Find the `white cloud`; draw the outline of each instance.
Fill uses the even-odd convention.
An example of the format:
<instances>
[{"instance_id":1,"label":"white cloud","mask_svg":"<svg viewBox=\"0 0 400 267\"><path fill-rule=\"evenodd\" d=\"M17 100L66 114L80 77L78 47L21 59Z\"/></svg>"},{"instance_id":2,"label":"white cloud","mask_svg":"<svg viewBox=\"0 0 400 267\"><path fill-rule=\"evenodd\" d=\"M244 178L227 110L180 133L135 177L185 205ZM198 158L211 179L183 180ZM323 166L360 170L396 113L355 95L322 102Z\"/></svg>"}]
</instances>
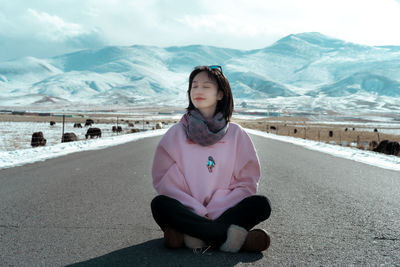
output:
<instances>
[{"instance_id":1,"label":"white cloud","mask_svg":"<svg viewBox=\"0 0 400 267\"><path fill-rule=\"evenodd\" d=\"M45 38L51 41L64 41L71 37L75 37L80 35L85 34L85 32L82 26L78 24L66 22L61 18L57 16L49 14L45 12L39 12L32 9L28 9L27 12L30 17L33 18L33 23L37 24L37 34L41 37Z\"/></svg>"},{"instance_id":2,"label":"white cloud","mask_svg":"<svg viewBox=\"0 0 400 267\"><path fill-rule=\"evenodd\" d=\"M242 20L238 20L237 18L223 14L214 14L210 15L200 15L195 17L186 15L181 19L177 19L178 22L182 23L191 28L198 31L205 30L203 31L227 35L231 34L233 35L245 37L248 36L254 36L258 34L263 34L268 33L268 30L272 30L266 25L262 25L258 27L253 26L262 21L260 21L254 18L248 18L244 24Z\"/></svg>"},{"instance_id":3,"label":"white cloud","mask_svg":"<svg viewBox=\"0 0 400 267\"><path fill-rule=\"evenodd\" d=\"M197 44L211 45L242 49L252 49L265 47L288 34L302 32L317 31L330 36L358 43L372 45L400 45L400 37L397 28L400 23L400 0L304 0L300 1L292 0L267 1L263 0L203 0L183 1L149 0L145 1L133 0L61 0L57 1L39 0L32 2L20 0L4 1L0 13L0 33L2 37L0 49L16 47L10 53L18 54L17 48L22 46L16 44L23 41L37 47L45 46L42 55L47 50L53 54L63 49L92 48L103 44L116 45L124 45L141 44L163 46ZM34 54L35 49L27 49L23 52L29 51ZM0 54L0 60L5 57Z\"/></svg>"},{"instance_id":4,"label":"white cloud","mask_svg":"<svg viewBox=\"0 0 400 267\"><path fill-rule=\"evenodd\" d=\"M0 11L0 51L6 51L7 53L0 53L0 61L3 60L26 56L47 57L53 56L64 53L71 52L81 49L101 47L105 45L100 28L94 27L90 28L83 22L72 22L58 15L52 14L32 8L28 8L15 11L15 6L9 6L5 5L4 12Z\"/></svg>"},{"instance_id":5,"label":"white cloud","mask_svg":"<svg viewBox=\"0 0 400 267\"><path fill-rule=\"evenodd\" d=\"M295 0L264 1L256 0L252 1L238 0L234 1L222 0L218 1L204 0L204 6L208 8L207 14L184 15L179 21L196 31L204 30L205 31L246 37L258 35L261 39L271 34L283 36L291 33L316 31L350 41L363 43L371 45L392 44L400 44L400 37L397 33L397 28L400 23L400 4L394 0L353 0L349 1L345 0L327 1L313 0L293 1Z\"/></svg>"}]
</instances>

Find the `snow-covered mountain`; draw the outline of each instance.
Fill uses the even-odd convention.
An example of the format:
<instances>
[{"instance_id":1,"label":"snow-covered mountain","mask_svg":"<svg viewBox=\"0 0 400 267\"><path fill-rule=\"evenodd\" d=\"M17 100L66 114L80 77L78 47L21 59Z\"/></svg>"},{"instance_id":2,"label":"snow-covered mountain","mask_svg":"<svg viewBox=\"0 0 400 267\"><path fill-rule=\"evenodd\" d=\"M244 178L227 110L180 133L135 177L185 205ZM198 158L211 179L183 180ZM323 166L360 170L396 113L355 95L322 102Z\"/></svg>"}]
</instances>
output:
<instances>
[{"instance_id":1,"label":"snow-covered mountain","mask_svg":"<svg viewBox=\"0 0 400 267\"><path fill-rule=\"evenodd\" d=\"M400 113L400 47L393 46L377 47L365 46L347 42L317 33L303 33L286 36L270 46L260 49L247 51L198 45L165 48L150 46L137 46L123 47L111 46L96 50L86 50L47 59L39 59L31 57L10 61L0 62L0 106L57 105L77 106L87 104L103 106L108 105L163 105L186 106L188 77L194 66L200 65L219 64L230 81L236 104L250 108L261 108L284 112L337 112L341 113L378 112Z\"/></svg>"}]
</instances>

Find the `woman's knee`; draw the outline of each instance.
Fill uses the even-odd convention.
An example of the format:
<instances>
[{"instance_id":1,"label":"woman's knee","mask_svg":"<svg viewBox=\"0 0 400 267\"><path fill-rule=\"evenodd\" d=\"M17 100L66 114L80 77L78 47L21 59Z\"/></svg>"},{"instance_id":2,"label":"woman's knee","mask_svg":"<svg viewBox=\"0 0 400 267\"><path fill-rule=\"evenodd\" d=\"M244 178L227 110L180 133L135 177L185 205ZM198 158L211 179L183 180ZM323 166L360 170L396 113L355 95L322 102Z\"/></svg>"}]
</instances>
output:
<instances>
[{"instance_id":1,"label":"woman's knee","mask_svg":"<svg viewBox=\"0 0 400 267\"><path fill-rule=\"evenodd\" d=\"M269 218L271 213L271 203L269 199L265 196L261 195L254 195L250 197L253 203L252 204L256 206L257 210L261 213L259 214L262 215L262 219L265 220Z\"/></svg>"},{"instance_id":2,"label":"woman's knee","mask_svg":"<svg viewBox=\"0 0 400 267\"><path fill-rule=\"evenodd\" d=\"M153 211L157 211L163 209L163 207L168 200L169 197L162 195L157 195L151 202L151 210Z\"/></svg>"},{"instance_id":3,"label":"woman's knee","mask_svg":"<svg viewBox=\"0 0 400 267\"><path fill-rule=\"evenodd\" d=\"M178 206L178 205L182 205L179 201L173 198L163 195L157 195L151 202L151 207L152 211L164 211L169 210Z\"/></svg>"}]
</instances>

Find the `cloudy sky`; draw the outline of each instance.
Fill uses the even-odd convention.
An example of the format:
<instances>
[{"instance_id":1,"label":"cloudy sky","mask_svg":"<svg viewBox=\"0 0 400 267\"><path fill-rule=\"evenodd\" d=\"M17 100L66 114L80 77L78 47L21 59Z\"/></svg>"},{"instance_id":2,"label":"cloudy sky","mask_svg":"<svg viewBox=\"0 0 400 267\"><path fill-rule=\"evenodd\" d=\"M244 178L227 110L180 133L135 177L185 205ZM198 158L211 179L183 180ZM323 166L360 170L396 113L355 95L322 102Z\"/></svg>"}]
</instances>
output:
<instances>
[{"instance_id":1,"label":"cloudy sky","mask_svg":"<svg viewBox=\"0 0 400 267\"><path fill-rule=\"evenodd\" d=\"M288 34L304 32L320 32L329 36L357 43L371 45L400 45L399 27L400 23L400 0L234 0L71 0L0 0L0 61L26 56L47 57L82 49L97 48L107 45L131 45L136 44L166 46L197 44L209 45L247 50L266 47Z\"/></svg>"}]
</instances>

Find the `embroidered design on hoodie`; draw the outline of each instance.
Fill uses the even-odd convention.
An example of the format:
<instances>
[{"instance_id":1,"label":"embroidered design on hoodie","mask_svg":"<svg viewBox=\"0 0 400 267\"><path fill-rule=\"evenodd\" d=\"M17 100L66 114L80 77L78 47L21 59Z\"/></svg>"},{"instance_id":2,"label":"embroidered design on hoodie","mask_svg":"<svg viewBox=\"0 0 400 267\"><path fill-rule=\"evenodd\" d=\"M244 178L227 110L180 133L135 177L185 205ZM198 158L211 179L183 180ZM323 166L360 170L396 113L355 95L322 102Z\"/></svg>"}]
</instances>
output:
<instances>
[{"instance_id":1,"label":"embroidered design on hoodie","mask_svg":"<svg viewBox=\"0 0 400 267\"><path fill-rule=\"evenodd\" d=\"M209 156L208 158L207 167L210 173L212 172L212 170L215 166L216 165L214 160L212 156Z\"/></svg>"}]
</instances>

